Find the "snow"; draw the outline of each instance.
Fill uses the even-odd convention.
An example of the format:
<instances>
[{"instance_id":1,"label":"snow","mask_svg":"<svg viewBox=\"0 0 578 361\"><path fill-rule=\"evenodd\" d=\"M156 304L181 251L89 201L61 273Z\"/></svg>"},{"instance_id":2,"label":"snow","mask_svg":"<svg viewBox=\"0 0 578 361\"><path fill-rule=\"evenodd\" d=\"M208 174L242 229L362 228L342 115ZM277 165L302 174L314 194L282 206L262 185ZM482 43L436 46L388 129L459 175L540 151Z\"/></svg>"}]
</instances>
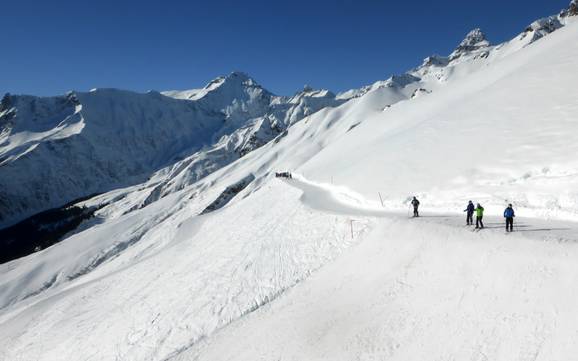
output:
<instances>
[{"instance_id":1,"label":"snow","mask_svg":"<svg viewBox=\"0 0 578 361\"><path fill-rule=\"evenodd\" d=\"M536 215L545 216L550 215L576 219L576 170L577 162L568 154L577 154L577 147L575 114L578 110L578 90L575 86L574 60L578 54L576 47L568 46L576 28L575 23L554 33L545 41L512 54L433 92L410 101L398 103L386 112L364 116L364 121L346 136L330 144L300 169L310 177L318 179L333 175L336 182L363 191L368 198L380 190L388 201L398 205L413 192L442 209L457 209L473 193L482 201L496 207L504 204L504 200L516 200L517 205ZM335 152L339 152L339 162L335 161ZM553 54L547 58L539 55L544 53Z\"/></svg>"},{"instance_id":2,"label":"snow","mask_svg":"<svg viewBox=\"0 0 578 361\"><path fill-rule=\"evenodd\" d=\"M309 90L298 93L292 97L278 97L271 94L244 73L234 72L228 76L217 78L190 99L182 94L167 93L169 97L153 91L143 94L113 89L95 89L88 93L73 92L61 97L45 98L26 96L8 96L7 107L0 112L0 166L4 167L0 175L0 226L7 226L35 213L66 204L82 197L143 183L151 177L162 183L157 176L170 173L172 167L180 170L182 178L175 187L181 188L236 160L273 139L291 125L323 108L336 106L344 102L328 91ZM157 192L160 196L174 190L173 186L165 185Z\"/></svg>"},{"instance_id":3,"label":"snow","mask_svg":"<svg viewBox=\"0 0 578 361\"><path fill-rule=\"evenodd\" d=\"M259 130L272 119L260 117L244 122L238 114L254 112L254 101L266 92L255 84L247 84L246 105L235 102L225 124L243 124L216 140L219 147L210 146L150 173L150 178L82 202L87 205L107 203L92 221L57 245L0 266L0 360L376 360L568 360L576 355L578 265L577 134L578 94L576 69L578 58L578 23L568 20L563 27L536 40L519 36L501 45L484 45L461 53L459 58L428 62L404 75L392 77L334 107L324 107L291 124L291 111L283 112L285 128L272 140L239 158L230 158L202 177L192 177L205 159L226 158L226 149L247 139L225 136L250 129ZM486 229L476 232L465 226L463 210L469 198L484 205ZM295 104L333 97L329 94L306 89L289 100L270 95L268 106ZM517 213L515 233L505 234L502 213L507 202L513 202ZM176 99L153 93L146 96L187 107L209 97L209 92L198 100ZM421 218L408 218L408 197L415 195L421 200ZM289 170L295 176L289 180L274 179L273 172ZM221 208L199 215L218 199ZM248 80L238 73L232 84L242 85ZM217 91L226 78L208 86ZM112 90L98 90L90 95L111 94ZM84 111L89 106L78 94Z\"/></svg>"},{"instance_id":4,"label":"snow","mask_svg":"<svg viewBox=\"0 0 578 361\"><path fill-rule=\"evenodd\" d=\"M171 360L377 360L471 359L480 360L555 360L570 359L577 353L575 301L578 295L574 285L578 276L574 261L578 250L575 243L540 242L515 235L480 234L419 219L416 223L403 220L382 220L361 245L294 288L278 301L264 307L236 322Z\"/></svg>"},{"instance_id":5,"label":"snow","mask_svg":"<svg viewBox=\"0 0 578 361\"><path fill-rule=\"evenodd\" d=\"M298 192L289 190L280 182L270 185L267 192L256 193L250 209L240 204L200 217L190 218L191 210L186 209L149 231L149 241L143 240L72 284L63 283L40 300L32 301L22 310L16 306L12 313L2 315L1 339L10 342L17 335L18 342L14 343L5 357L12 359L21 355L48 359L73 358L81 348L85 354L97 353L103 358L139 359L164 358L178 348L200 339L258 306L268 302L285 289L294 285L349 246L351 242L347 217L310 211L298 201ZM92 251L86 247L88 241L97 247L107 240L95 238L89 231L65 241L61 246L71 251L65 258L71 263L86 264L85 257ZM95 232L119 238L129 229L139 228L130 223L139 218L135 216L112 225L102 224ZM62 257L59 247L42 251L48 255L35 254L45 261L41 266L45 274L58 264L50 261L49 254ZM16 274L30 280L37 272L16 267L9 271L2 265L4 280ZM58 282L79 270L57 269ZM50 332L50 340L42 337L42 330L55 322L61 325ZM68 310L64 313L50 311L53 317L37 317L54 309ZM97 344L86 334L100 335ZM148 212L152 214L159 210L154 203ZM73 336L67 328L79 326ZM60 346L47 348L46 341ZM143 279L143 274L156 275L149 279ZM85 250L77 250L76 246L84 245ZM13 284L24 284L20 279ZM276 206L284 203L288 208ZM102 320L103 312L109 316ZM35 340L32 345L25 340ZM15 288L11 292L23 292Z\"/></svg>"},{"instance_id":6,"label":"snow","mask_svg":"<svg viewBox=\"0 0 578 361\"><path fill-rule=\"evenodd\" d=\"M195 100L202 97L202 95L206 95L206 92L203 87L203 89L192 89L181 91L177 90L167 91L163 91L162 94L167 96L170 97L178 99L184 99Z\"/></svg>"}]
</instances>

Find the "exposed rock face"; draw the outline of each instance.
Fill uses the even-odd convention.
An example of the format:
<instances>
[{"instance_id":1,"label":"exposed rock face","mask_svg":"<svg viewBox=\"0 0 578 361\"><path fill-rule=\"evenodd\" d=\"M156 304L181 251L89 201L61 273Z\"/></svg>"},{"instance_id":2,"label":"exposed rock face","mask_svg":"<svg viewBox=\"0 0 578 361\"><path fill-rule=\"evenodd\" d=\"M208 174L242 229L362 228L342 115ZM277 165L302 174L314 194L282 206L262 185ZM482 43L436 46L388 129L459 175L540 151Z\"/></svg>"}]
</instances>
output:
<instances>
[{"instance_id":1,"label":"exposed rock face","mask_svg":"<svg viewBox=\"0 0 578 361\"><path fill-rule=\"evenodd\" d=\"M571 16L578 16L578 0L573 0L570 5L568 11L568 15Z\"/></svg>"},{"instance_id":2,"label":"exposed rock face","mask_svg":"<svg viewBox=\"0 0 578 361\"><path fill-rule=\"evenodd\" d=\"M438 55L433 55L424 59L422 66L422 67L429 66L447 66L449 61L447 57L443 57Z\"/></svg>"},{"instance_id":3,"label":"exposed rock face","mask_svg":"<svg viewBox=\"0 0 578 361\"><path fill-rule=\"evenodd\" d=\"M576 16L578 15L578 0L572 0L568 8L568 9L563 10L560 14L560 17L565 18L563 17Z\"/></svg>"},{"instance_id":4,"label":"exposed rock face","mask_svg":"<svg viewBox=\"0 0 578 361\"><path fill-rule=\"evenodd\" d=\"M10 93L6 93L0 102L0 112L2 112L10 108L11 104L11 98Z\"/></svg>"},{"instance_id":5,"label":"exposed rock face","mask_svg":"<svg viewBox=\"0 0 578 361\"><path fill-rule=\"evenodd\" d=\"M527 27L522 35L522 38L531 34L532 38L531 41L535 41L557 30L563 26L558 17L556 16L550 16L550 17L539 19L535 21Z\"/></svg>"},{"instance_id":6,"label":"exposed rock face","mask_svg":"<svg viewBox=\"0 0 578 361\"><path fill-rule=\"evenodd\" d=\"M0 102L0 134L7 134L12 126L11 120L15 117L16 113L14 109L11 109L12 105L12 99L10 94L7 92ZM2 158L0 158L0 163L2 162ZM2 141L0 139L0 144Z\"/></svg>"},{"instance_id":7,"label":"exposed rock face","mask_svg":"<svg viewBox=\"0 0 578 361\"><path fill-rule=\"evenodd\" d=\"M486 38L486 36L478 27L468 33L464 40L460 44L449 57L450 61L460 57L465 54L471 52L487 47L491 44L489 42Z\"/></svg>"},{"instance_id":8,"label":"exposed rock face","mask_svg":"<svg viewBox=\"0 0 578 361\"><path fill-rule=\"evenodd\" d=\"M535 41L561 28L566 24L567 18L578 15L578 0L572 0L568 8L563 10L556 16L551 16L539 19L530 24L523 32L520 38L523 39L528 36L531 36L530 42Z\"/></svg>"},{"instance_id":9,"label":"exposed rock face","mask_svg":"<svg viewBox=\"0 0 578 361\"><path fill-rule=\"evenodd\" d=\"M426 94L430 94L431 92L431 91L424 88L419 88L415 90L412 95L411 98L412 99L419 97Z\"/></svg>"},{"instance_id":10,"label":"exposed rock face","mask_svg":"<svg viewBox=\"0 0 578 361\"><path fill-rule=\"evenodd\" d=\"M480 43L487 42L487 40L485 34L478 28L476 28L469 32L466 37L461 43L458 47L458 49L471 50L473 50L478 47Z\"/></svg>"},{"instance_id":11,"label":"exposed rock face","mask_svg":"<svg viewBox=\"0 0 578 361\"><path fill-rule=\"evenodd\" d=\"M219 197L205 208L200 214L206 214L214 211L223 207L227 204L239 193L244 189L255 179L254 175L250 174L250 175L232 185L228 186L219 196Z\"/></svg>"}]
</instances>

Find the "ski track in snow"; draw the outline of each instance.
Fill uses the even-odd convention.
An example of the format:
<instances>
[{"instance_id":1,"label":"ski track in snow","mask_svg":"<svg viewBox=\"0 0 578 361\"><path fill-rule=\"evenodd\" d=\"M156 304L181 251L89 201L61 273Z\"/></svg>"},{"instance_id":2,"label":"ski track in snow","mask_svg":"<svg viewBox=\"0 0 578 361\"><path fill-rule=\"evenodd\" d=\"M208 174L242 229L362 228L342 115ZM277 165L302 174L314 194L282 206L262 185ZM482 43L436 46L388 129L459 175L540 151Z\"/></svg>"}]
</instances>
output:
<instances>
[{"instance_id":1,"label":"ski track in snow","mask_svg":"<svg viewBox=\"0 0 578 361\"><path fill-rule=\"evenodd\" d=\"M416 218L410 217L410 210L405 214L379 206L374 202L366 199L361 195L349 190L345 187L307 181L302 175L296 175L293 180L286 182L304 192L300 200L308 206L317 210L332 213L368 217L386 217L394 219L410 219L416 222L442 224L454 227L465 227L471 231L495 234L502 233L509 236L516 234L532 239L574 242L578 240L578 224L574 222L554 220L547 220L528 217L516 217L514 225L515 232L511 234L505 232L505 222L503 217L485 215L483 219L485 228L477 230L472 226L465 225L466 213L459 213L443 212L436 208L430 209L425 204L420 206L420 217Z\"/></svg>"},{"instance_id":2,"label":"ski track in snow","mask_svg":"<svg viewBox=\"0 0 578 361\"><path fill-rule=\"evenodd\" d=\"M80 351L97 359L156 360L163 359L209 336L216 330L268 303L289 288L300 282L358 240L368 228L370 221L357 222L353 241L349 229L349 217L327 214L310 210L299 202L299 193L280 182L274 182L268 188L253 195L250 202L243 203L243 212L238 211L239 203L201 217L173 217L168 220L175 232L165 236L164 246L160 247L143 240L88 274L69 283L65 283L0 312L0 350L0 360L26 359L73 360ZM149 232L166 232L166 228L160 227ZM152 251L146 252L147 247L153 247ZM96 340L93 335L102 335Z\"/></svg>"},{"instance_id":3,"label":"ski track in snow","mask_svg":"<svg viewBox=\"0 0 578 361\"><path fill-rule=\"evenodd\" d=\"M551 315L492 311L492 315L474 316L475 308L512 294L503 289L494 292L491 285L512 257L522 259L521 266L505 270L517 278L504 282L529 298L517 300L528 302L558 274L575 277L574 269L562 270L554 261L568 262L576 252L574 243L540 242L546 234L553 240L575 240L576 226L570 222L555 222L546 228L545 221L523 218L518 227L528 230L504 236L497 218L487 217L488 229L475 234L465 227L462 215L433 213L422 207L423 218L411 219L399 212L385 210L344 187L312 182L297 175L293 180L272 182L261 192L254 193L249 204L237 203L206 216L182 220L171 239L166 245L148 256L128 263L123 267L108 275L106 265L94 271L74 286L53 290L36 303L2 315L0 334L6 343L6 360L30 357L51 360L71 360L80 348L95 359L158 360L174 358L178 360L261 359L380 359L401 355L399 359L423 359L427 353L416 355L399 353L398 349L414 348L428 350L427 333L433 325L469 325L466 331L457 326L444 332L470 335L474 341L462 340L456 351L476 350L471 359L491 359L492 350L512 321L521 330L529 327L537 331L512 342L524 343L514 360L530 360L541 352L555 331L552 323L569 316L567 304L555 307L555 321ZM460 317L448 322L437 315L438 306L449 316L453 310L460 310ZM219 342L239 328L234 345L218 346ZM343 250L359 241L363 235L365 241L331 263ZM549 308L549 300L533 306L537 313ZM541 253L555 257L550 261L530 258ZM442 300L442 305L429 305L420 301L425 299ZM265 340L258 346L241 344L256 339ZM236 342L255 353L249 353L236 349ZM500 317L512 318L511 322L492 323ZM103 334L97 343L87 334ZM227 352L212 353L212 345ZM577 297L564 295L570 304ZM68 331L71 326L76 330L73 336ZM471 305L481 296L480 305Z\"/></svg>"},{"instance_id":4,"label":"ski track in snow","mask_svg":"<svg viewBox=\"0 0 578 361\"><path fill-rule=\"evenodd\" d=\"M487 229L474 233L460 224L466 218L456 214L432 214L411 220L399 213L376 208L356 194L341 187L310 182L300 176L285 182L303 192L301 199L307 206L325 212L360 217L382 217L381 221L365 240L354 249L286 293L278 300L237 321L170 360L401 360L562 360L561 356L577 353L578 317L574 311L578 293L572 285L578 278L578 270L573 264L578 254L577 225L571 222L556 222L545 229L545 221L525 218L519 222L518 232L506 235L500 230L504 224L495 217L487 217Z\"/></svg>"}]
</instances>

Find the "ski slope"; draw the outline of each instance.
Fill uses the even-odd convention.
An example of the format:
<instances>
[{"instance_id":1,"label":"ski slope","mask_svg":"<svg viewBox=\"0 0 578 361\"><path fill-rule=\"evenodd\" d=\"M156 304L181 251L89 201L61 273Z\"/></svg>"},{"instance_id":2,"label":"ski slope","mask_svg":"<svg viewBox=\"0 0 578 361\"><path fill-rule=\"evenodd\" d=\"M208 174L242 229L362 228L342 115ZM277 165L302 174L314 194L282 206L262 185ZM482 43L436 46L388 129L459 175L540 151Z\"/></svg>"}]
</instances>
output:
<instances>
[{"instance_id":1,"label":"ski slope","mask_svg":"<svg viewBox=\"0 0 578 361\"><path fill-rule=\"evenodd\" d=\"M82 204L106 204L84 227L53 247L0 266L0 360L424 360L569 360L577 354L578 321L574 308L578 302L577 215L578 74L578 23L566 18L567 25L531 43L522 35L503 45L490 46L477 35L463 44L472 47L447 64L430 63L427 74L399 76L360 92L336 108L324 108L296 123L273 141L194 182L179 172L187 167L187 159L154 174L148 181L86 200ZM463 210L469 198L485 205L487 230L475 232L464 226ZM518 216L515 234L503 233L501 213L507 201L514 203ZM253 181L228 199L222 208L200 216L227 189L246 178ZM412 194L421 198L423 218L407 218L407 200ZM273 178L273 171L292 170L297 176L289 181ZM151 198L159 183L171 190Z\"/></svg>"},{"instance_id":2,"label":"ski slope","mask_svg":"<svg viewBox=\"0 0 578 361\"><path fill-rule=\"evenodd\" d=\"M417 195L441 209L456 209L472 198L500 208L508 199L535 216L577 219L578 202L577 183L578 160L572 155L578 153L578 123L575 118L578 113L578 93L576 69L578 50L575 45L576 27L574 23L534 44L456 80L432 93L408 102L400 102L380 114L360 116L362 123L345 136L330 144L299 169L310 178L328 181L332 175L335 182L357 190L372 198L381 190L388 204L395 205L411 195Z\"/></svg>"},{"instance_id":3,"label":"ski slope","mask_svg":"<svg viewBox=\"0 0 578 361\"><path fill-rule=\"evenodd\" d=\"M149 232L157 235L139 242L91 272L68 282L61 280L84 269L68 269L61 263L55 271L58 284L43 293L42 297L28 298L3 311L0 317L0 338L4 360L28 359L49 360L88 358L134 360L163 359L190 344L199 341L219 328L270 301L351 246L367 228L368 220L358 224L352 241L349 231L349 218L310 210L299 202L299 191L289 189L279 182L252 196L251 207L241 203L201 217L190 217L190 209L182 212L188 216L171 217ZM21 265L16 261L2 266L2 295L11 294L6 289L7 279L21 277L14 285L32 284L37 273L49 271L58 262L49 255L36 254L45 261L31 269L25 267L36 262ZM45 251L62 258L60 248L69 249L68 259L73 259L74 252L80 252L75 265L90 265L89 250L78 250L75 245L87 245L91 241L106 242L88 231ZM98 233L122 238L123 229L135 227L124 221ZM14 288L12 293L21 296L22 288ZM270 209L264 215L263 208Z\"/></svg>"},{"instance_id":4,"label":"ski slope","mask_svg":"<svg viewBox=\"0 0 578 361\"><path fill-rule=\"evenodd\" d=\"M473 233L463 226L463 217L452 214L435 214L413 220L389 214L379 221L363 243L310 277L306 283L296 286L277 302L266 305L170 360L428 360L566 360L577 354L578 316L574 310L578 292L574 286L578 277L578 268L575 263L578 252L578 226L574 223L564 224L564 228L541 229L533 219L518 220L518 233L503 234L503 220L486 219L487 230ZM339 192L332 194L330 189L297 183L297 188L305 189L303 197L311 207L333 213L347 213L359 217L366 217L368 209L356 202L346 204ZM545 234L559 239L543 242Z\"/></svg>"}]
</instances>

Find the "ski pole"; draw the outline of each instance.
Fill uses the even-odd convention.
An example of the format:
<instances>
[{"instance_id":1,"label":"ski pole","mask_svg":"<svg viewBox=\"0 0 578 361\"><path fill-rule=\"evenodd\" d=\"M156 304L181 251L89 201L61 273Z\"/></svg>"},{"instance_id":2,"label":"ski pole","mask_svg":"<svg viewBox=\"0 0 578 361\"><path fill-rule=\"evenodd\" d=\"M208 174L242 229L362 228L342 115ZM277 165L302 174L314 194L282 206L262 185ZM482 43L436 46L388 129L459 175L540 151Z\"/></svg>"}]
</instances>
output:
<instances>
[{"instance_id":1,"label":"ski pole","mask_svg":"<svg viewBox=\"0 0 578 361\"><path fill-rule=\"evenodd\" d=\"M354 237L353 226L353 220L350 221L351 229L351 239L355 238Z\"/></svg>"}]
</instances>

